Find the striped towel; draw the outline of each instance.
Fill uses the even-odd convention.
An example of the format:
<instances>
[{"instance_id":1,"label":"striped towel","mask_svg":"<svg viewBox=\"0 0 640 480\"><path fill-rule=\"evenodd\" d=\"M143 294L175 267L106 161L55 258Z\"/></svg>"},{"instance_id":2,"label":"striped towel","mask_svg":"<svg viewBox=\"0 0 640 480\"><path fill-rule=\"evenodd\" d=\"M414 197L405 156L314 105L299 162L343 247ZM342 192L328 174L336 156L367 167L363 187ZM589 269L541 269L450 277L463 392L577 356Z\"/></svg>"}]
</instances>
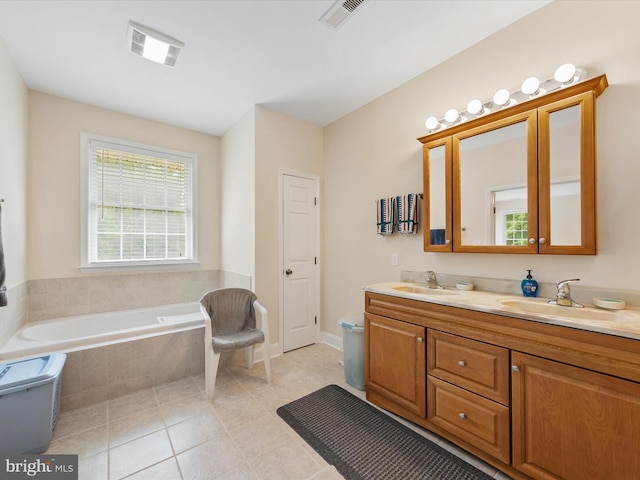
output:
<instances>
[{"instance_id":1,"label":"striped towel","mask_svg":"<svg viewBox=\"0 0 640 480\"><path fill-rule=\"evenodd\" d=\"M419 194L413 193L402 195L395 198L397 212L396 216L398 224L398 232L402 234L416 234L418 230L419 219L418 214L418 204Z\"/></svg>"},{"instance_id":2,"label":"striped towel","mask_svg":"<svg viewBox=\"0 0 640 480\"><path fill-rule=\"evenodd\" d=\"M395 198L391 197L392 198L384 198L380 199L376 202L377 206L377 233L381 235L392 235L394 228Z\"/></svg>"}]
</instances>

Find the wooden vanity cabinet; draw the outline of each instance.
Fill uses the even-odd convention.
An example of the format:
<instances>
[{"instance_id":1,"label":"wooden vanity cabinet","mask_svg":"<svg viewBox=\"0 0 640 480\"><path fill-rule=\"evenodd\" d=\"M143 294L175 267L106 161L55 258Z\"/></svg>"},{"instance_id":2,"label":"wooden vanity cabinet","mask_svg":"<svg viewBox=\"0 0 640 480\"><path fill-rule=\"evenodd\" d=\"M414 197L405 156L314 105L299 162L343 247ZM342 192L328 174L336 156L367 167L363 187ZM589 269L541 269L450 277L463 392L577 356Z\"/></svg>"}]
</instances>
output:
<instances>
[{"instance_id":1,"label":"wooden vanity cabinet","mask_svg":"<svg viewBox=\"0 0 640 480\"><path fill-rule=\"evenodd\" d=\"M426 381L425 338L426 329L423 327L371 314L365 314L365 379L367 386L367 394L375 402L400 414L413 414L423 419L426 415Z\"/></svg>"},{"instance_id":2,"label":"wooden vanity cabinet","mask_svg":"<svg viewBox=\"0 0 640 480\"><path fill-rule=\"evenodd\" d=\"M640 341L621 337L370 292L365 292L365 378L367 399L445 438L516 479L619 480L640 480Z\"/></svg>"},{"instance_id":3,"label":"wooden vanity cabinet","mask_svg":"<svg viewBox=\"0 0 640 480\"><path fill-rule=\"evenodd\" d=\"M640 456L638 452L640 445L640 384L514 351L513 356L513 466L535 479L576 479L603 480L640 479Z\"/></svg>"}]
</instances>

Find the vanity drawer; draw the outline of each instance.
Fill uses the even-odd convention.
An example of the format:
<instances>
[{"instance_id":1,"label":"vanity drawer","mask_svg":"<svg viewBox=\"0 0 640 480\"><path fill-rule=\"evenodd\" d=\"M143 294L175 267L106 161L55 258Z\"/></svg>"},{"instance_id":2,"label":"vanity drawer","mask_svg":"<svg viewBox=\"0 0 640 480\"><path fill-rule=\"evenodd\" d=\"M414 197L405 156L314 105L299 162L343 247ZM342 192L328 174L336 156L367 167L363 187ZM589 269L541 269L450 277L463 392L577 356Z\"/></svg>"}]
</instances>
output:
<instances>
[{"instance_id":1,"label":"vanity drawer","mask_svg":"<svg viewBox=\"0 0 640 480\"><path fill-rule=\"evenodd\" d=\"M509 350L501 347L430 329L427 334L428 342L428 374L454 384L507 406L509 405Z\"/></svg>"},{"instance_id":2,"label":"vanity drawer","mask_svg":"<svg viewBox=\"0 0 640 480\"><path fill-rule=\"evenodd\" d=\"M510 408L472 393L431 376L427 376L427 417L428 421L487 453L501 460L506 463L510 463Z\"/></svg>"}]
</instances>

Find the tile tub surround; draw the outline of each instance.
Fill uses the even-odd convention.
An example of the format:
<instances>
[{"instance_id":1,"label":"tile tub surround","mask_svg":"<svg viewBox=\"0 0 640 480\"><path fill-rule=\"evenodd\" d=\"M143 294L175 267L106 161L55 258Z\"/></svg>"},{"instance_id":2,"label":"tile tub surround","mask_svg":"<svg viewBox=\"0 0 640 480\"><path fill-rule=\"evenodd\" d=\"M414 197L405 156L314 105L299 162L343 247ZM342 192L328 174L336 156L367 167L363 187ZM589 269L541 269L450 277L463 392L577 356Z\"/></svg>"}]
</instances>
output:
<instances>
[{"instance_id":1,"label":"tile tub surround","mask_svg":"<svg viewBox=\"0 0 640 480\"><path fill-rule=\"evenodd\" d=\"M0 308L0 347L23 326L27 323L28 315L28 298L27 294L28 290L27 284L29 283L25 282L16 286L7 288L8 305Z\"/></svg>"},{"instance_id":2,"label":"tile tub surround","mask_svg":"<svg viewBox=\"0 0 640 480\"><path fill-rule=\"evenodd\" d=\"M319 344L286 353L272 360L272 385L266 384L263 368L248 370L241 366L223 367L217 376L216 397L213 403L206 402L204 375L198 374L111 400L106 400L91 406L61 413L55 433L46 454L79 454L80 480L99 480L164 478L174 480L209 479L338 480L343 478L275 414L278 407L329 384L337 384L364 400L364 393L346 384L343 370L337 362L343 357L341 351ZM438 437L399 418L403 423L498 479L507 480L506 476Z\"/></svg>"},{"instance_id":3,"label":"tile tub surround","mask_svg":"<svg viewBox=\"0 0 640 480\"><path fill-rule=\"evenodd\" d=\"M204 372L204 327L180 332L164 334L153 337L82 350L68 353L62 376L61 411L76 409L107 400Z\"/></svg>"},{"instance_id":4,"label":"tile tub surround","mask_svg":"<svg viewBox=\"0 0 640 480\"><path fill-rule=\"evenodd\" d=\"M251 288L251 277L218 270L203 270L201 271L186 271L86 276L80 277L37 280L28 281L28 321L37 321L69 316L124 310L196 301L206 292L216 288L231 286Z\"/></svg>"}]
</instances>

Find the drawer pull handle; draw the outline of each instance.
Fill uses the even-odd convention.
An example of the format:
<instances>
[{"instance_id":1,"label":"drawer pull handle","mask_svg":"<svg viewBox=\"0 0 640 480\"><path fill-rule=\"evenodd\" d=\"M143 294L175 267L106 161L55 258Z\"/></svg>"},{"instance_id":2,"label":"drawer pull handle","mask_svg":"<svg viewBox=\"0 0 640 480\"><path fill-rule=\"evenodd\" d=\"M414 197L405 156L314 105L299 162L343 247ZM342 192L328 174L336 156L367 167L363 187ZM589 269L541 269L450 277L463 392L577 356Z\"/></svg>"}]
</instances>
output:
<instances>
[{"instance_id":1,"label":"drawer pull handle","mask_svg":"<svg viewBox=\"0 0 640 480\"><path fill-rule=\"evenodd\" d=\"M420 344L421 343L423 342L423 338L422 337L418 337L417 340Z\"/></svg>"},{"instance_id":2,"label":"drawer pull handle","mask_svg":"<svg viewBox=\"0 0 640 480\"><path fill-rule=\"evenodd\" d=\"M458 415L459 418L463 420L467 418L466 417L465 413L461 412Z\"/></svg>"},{"instance_id":3,"label":"drawer pull handle","mask_svg":"<svg viewBox=\"0 0 640 480\"><path fill-rule=\"evenodd\" d=\"M461 360L459 361L458 362L458 366L463 367L465 367L466 364L465 361Z\"/></svg>"},{"instance_id":4,"label":"drawer pull handle","mask_svg":"<svg viewBox=\"0 0 640 480\"><path fill-rule=\"evenodd\" d=\"M511 367L512 371L517 373L518 372L520 371L519 367L515 365L511 365L513 366Z\"/></svg>"}]
</instances>

